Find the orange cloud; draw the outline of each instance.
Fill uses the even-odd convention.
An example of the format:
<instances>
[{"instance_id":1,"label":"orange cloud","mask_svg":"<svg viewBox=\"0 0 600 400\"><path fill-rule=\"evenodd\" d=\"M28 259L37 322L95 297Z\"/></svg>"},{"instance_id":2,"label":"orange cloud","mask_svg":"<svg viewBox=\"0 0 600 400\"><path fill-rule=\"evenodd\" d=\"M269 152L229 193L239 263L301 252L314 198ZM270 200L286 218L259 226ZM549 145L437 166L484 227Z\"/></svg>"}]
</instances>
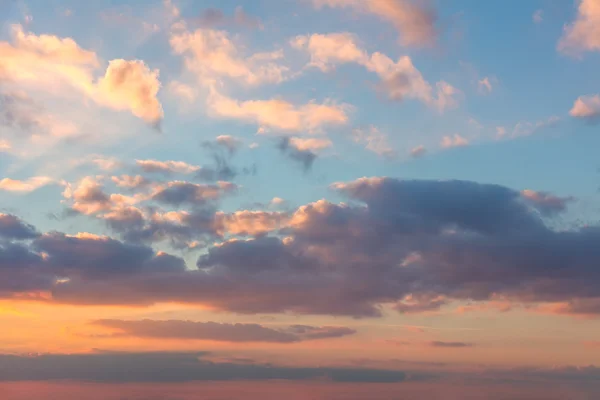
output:
<instances>
[{"instance_id":1,"label":"orange cloud","mask_svg":"<svg viewBox=\"0 0 600 400\"><path fill-rule=\"evenodd\" d=\"M20 192L24 193L33 191L41 187L49 184L53 182L53 179L43 176L39 176L37 177L33 177L26 180L17 180L9 178L5 178L0 180L0 190L15 192Z\"/></svg>"},{"instance_id":2,"label":"orange cloud","mask_svg":"<svg viewBox=\"0 0 600 400\"><path fill-rule=\"evenodd\" d=\"M400 34L400 41L403 45L412 46L429 46L436 42L437 32L435 26L436 15L433 11L424 7L424 2L416 2L408 0L390 0L386 1L376 0L313 0L313 4L318 8L326 7L337 8L350 8L356 11L372 14L383 20L387 21L393 24Z\"/></svg>"},{"instance_id":3,"label":"orange cloud","mask_svg":"<svg viewBox=\"0 0 600 400\"><path fill-rule=\"evenodd\" d=\"M238 101L214 92L209 97L208 104L209 112L215 116L236 119L259 124L262 133L271 129L285 131L306 131L310 133L318 133L320 129L326 126L344 125L349 121L348 113L352 107L346 104L337 104L329 99L321 104L311 102L298 106L281 99Z\"/></svg>"},{"instance_id":4,"label":"orange cloud","mask_svg":"<svg viewBox=\"0 0 600 400\"><path fill-rule=\"evenodd\" d=\"M157 124L163 116L162 107L156 96L160 87L157 70L151 71L142 60L128 61L119 59L110 61L104 75L96 83L93 72L100 66L95 52L80 48L72 38L61 38L51 35L38 35L24 32L22 25L13 25L12 30L13 43L0 42L0 76L14 81L31 84L37 89L51 90L56 93L60 93L64 84L70 87L101 105L116 110L129 111L134 115L150 123Z\"/></svg>"},{"instance_id":5,"label":"orange cloud","mask_svg":"<svg viewBox=\"0 0 600 400\"><path fill-rule=\"evenodd\" d=\"M458 134L454 134L453 136L445 136L443 137L441 143L440 141L440 146L444 148L461 147L467 146L469 145L469 141L465 138Z\"/></svg>"}]
</instances>

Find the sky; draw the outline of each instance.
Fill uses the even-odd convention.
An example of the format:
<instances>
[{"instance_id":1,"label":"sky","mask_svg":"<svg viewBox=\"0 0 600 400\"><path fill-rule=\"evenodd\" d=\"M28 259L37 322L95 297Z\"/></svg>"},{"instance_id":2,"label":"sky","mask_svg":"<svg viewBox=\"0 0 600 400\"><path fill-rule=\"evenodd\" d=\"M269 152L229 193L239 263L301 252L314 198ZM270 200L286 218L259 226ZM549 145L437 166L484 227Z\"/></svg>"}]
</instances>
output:
<instances>
[{"instance_id":1,"label":"sky","mask_svg":"<svg viewBox=\"0 0 600 400\"><path fill-rule=\"evenodd\" d=\"M390 398L475 399L596 399L600 394L600 165L596 151L600 146L600 0L504 2L497 1L355 0L102 0L94 1L0 0L0 326L0 393L4 399L153 399L386 399Z\"/></svg>"}]
</instances>

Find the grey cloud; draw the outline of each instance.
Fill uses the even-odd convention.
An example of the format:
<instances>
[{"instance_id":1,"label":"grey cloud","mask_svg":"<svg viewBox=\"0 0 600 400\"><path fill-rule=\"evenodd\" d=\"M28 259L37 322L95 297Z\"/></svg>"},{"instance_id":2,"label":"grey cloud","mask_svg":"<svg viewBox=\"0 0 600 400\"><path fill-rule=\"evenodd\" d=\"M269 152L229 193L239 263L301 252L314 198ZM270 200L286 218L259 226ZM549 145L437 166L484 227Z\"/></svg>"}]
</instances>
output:
<instances>
[{"instance_id":1,"label":"grey cloud","mask_svg":"<svg viewBox=\"0 0 600 400\"><path fill-rule=\"evenodd\" d=\"M192 339L228 342L254 342L293 343L308 340L334 338L354 334L354 330L344 327L334 327L292 326L286 329L274 329L258 324L244 323L235 323L199 322L179 320L169 320L163 321L146 319L137 321L113 320L97 320L94 324L123 331L119 335L151 338Z\"/></svg>"},{"instance_id":2,"label":"grey cloud","mask_svg":"<svg viewBox=\"0 0 600 400\"><path fill-rule=\"evenodd\" d=\"M318 156L317 154L309 150L302 150L294 147L289 138L283 138L278 142L277 148L285 155L291 159L295 161L300 163L305 171L310 170L314 162Z\"/></svg>"},{"instance_id":3,"label":"grey cloud","mask_svg":"<svg viewBox=\"0 0 600 400\"><path fill-rule=\"evenodd\" d=\"M405 373L400 371L359 368L338 368L284 367L267 365L240 363L216 363L202 359L208 353L137 353L98 352L90 354L49 354L32 356L0 355L0 381L74 380L79 381L112 382L175 382L198 381L261 380L283 379L292 380L319 380L326 379L338 382L403 382L406 378Z\"/></svg>"},{"instance_id":4,"label":"grey cloud","mask_svg":"<svg viewBox=\"0 0 600 400\"><path fill-rule=\"evenodd\" d=\"M9 239L30 239L39 235L35 228L31 225L24 222L16 216L9 214L4 214L0 213L0 238Z\"/></svg>"},{"instance_id":5,"label":"grey cloud","mask_svg":"<svg viewBox=\"0 0 600 400\"><path fill-rule=\"evenodd\" d=\"M237 185L231 183L225 182L221 184L210 185L206 184L196 184L188 182L178 181L173 181L153 195L152 199L160 203L178 206L184 204L188 204L196 206L200 206L212 203L225 194L233 192L237 189Z\"/></svg>"},{"instance_id":6,"label":"grey cloud","mask_svg":"<svg viewBox=\"0 0 600 400\"><path fill-rule=\"evenodd\" d=\"M248 240L226 240L199 257L196 270L186 270L178 258L159 257L151 248L106 240L93 244L59 234L46 234L33 240L33 245L8 245L0 248L0 262L5 271L21 271L19 287L28 287L26 278L45 280L50 272L72 280L50 286L54 301L91 304L150 304L167 301L207 304L219 310L246 313L273 313L284 312L372 317L380 316L380 304L394 304L399 312L418 312L434 310L453 300L485 301L500 295L510 301L535 305L547 302L562 303L552 311L570 314L597 314L600 310L600 246L600 227L590 227L559 231L546 224L536 205L523 200L521 192L500 186L461 181L405 181L389 178L365 178L353 182L333 184L333 189L347 198L347 203L335 204L323 200L297 208L284 229ZM159 221L125 232L141 240L176 237L177 241L215 239L214 210L210 208L184 215L182 226ZM5 291L11 287L2 281ZM41 260L41 251L48 254Z\"/></svg>"}]
</instances>

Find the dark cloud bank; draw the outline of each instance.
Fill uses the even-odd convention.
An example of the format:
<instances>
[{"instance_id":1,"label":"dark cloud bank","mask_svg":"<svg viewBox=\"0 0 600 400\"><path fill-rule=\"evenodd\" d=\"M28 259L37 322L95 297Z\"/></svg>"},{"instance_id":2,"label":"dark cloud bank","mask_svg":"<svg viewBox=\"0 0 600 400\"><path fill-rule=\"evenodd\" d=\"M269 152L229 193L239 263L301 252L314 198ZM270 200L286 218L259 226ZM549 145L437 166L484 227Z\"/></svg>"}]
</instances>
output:
<instances>
[{"instance_id":1,"label":"dark cloud bank","mask_svg":"<svg viewBox=\"0 0 600 400\"><path fill-rule=\"evenodd\" d=\"M558 231L549 222L564 210L569 199L549 198L549 194L531 196L505 187L464 181L405 181L389 178L364 178L353 182L333 184L331 188L347 198L347 203L339 204L321 201L303 206L288 215L288 222L261 231L248 240L227 241L211 248L197 260L197 269L187 269L181 258L154 250L144 242L177 237L183 241L193 241L200 237L228 239L215 231L217 214L204 207L183 215L180 222L139 220L115 227L125 241L104 237L69 236L56 232L40 234L34 228L12 215L2 215L0 226L0 293L7 298L23 292L40 291L51 292L53 301L77 304L149 304L166 301L208 304L217 309L242 313L263 313L286 312L372 317L380 315L382 304L390 304L400 312L417 312L437 309L452 300L485 300L500 296L512 301L529 304L556 302L563 304L555 311L576 314L597 314L600 310L600 229L594 226ZM171 204L194 203L197 186L173 186L172 192L161 192L156 200ZM261 213L262 221L283 216ZM250 223L260 214L249 214Z\"/></svg>"}]
</instances>

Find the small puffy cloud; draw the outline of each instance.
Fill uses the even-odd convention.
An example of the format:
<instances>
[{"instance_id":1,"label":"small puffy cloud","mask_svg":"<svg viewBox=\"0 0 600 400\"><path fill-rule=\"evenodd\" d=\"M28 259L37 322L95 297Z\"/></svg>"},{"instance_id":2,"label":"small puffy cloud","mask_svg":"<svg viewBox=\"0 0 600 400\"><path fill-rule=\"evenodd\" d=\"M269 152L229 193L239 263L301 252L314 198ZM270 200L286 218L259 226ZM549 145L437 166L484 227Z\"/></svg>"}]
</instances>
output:
<instances>
[{"instance_id":1,"label":"small puffy cloud","mask_svg":"<svg viewBox=\"0 0 600 400\"><path fill-rule=\"evenodd\" d=\"M489 77L485 77L477 81L479 92L483 94L488 94L492 92L493 88Z\"/></svg>"},{"instance_id":2,"label":"small puffy cloud","mask_svg":"<svg viewBox=\"0 0 600 400\"><path fill-rule=\"evenodd\" d=\"M95 325L118 330L113 336L130 336L144 338L208 340L212 341L242 343L248 342L293 343L302 341L341 337L353 334L357 331L344 327L332 327L328 326L322 327L295 325L286 328L274 329L259 324L245 323L238 323L234 324L213 322L200 322L181 320L146 320L99 320L94 322Z\"/></svg>"},{"instance_id":3,"label":"small puffy cloud","mask_svg":"<svg viewBox=\"0 0 600 400\"><path fill-rule=\"evenodd\" d=\"M384 157L394 157L396 153L389 143L387 135L374 126L370 126L366 128L358 128L353 130L352 134L353 140L357 143L364 144L366 149L374 153Z\"/></svg>"},{"instance_id":4,"label":"small puffy cloud","mask_svg":"<svg viewBox=\"0 0 600 400\"><path fill-rule=\"evenodd\" d=\"M429 46L435 43L437 36L437 31L435 25L436 19L436 15L434 11L426 7L426 3L409 0L390 0L386 1L376 0L313 0L313 4L317 8L329 7L334 8L350 8L355 11L371 14L376 16L381 19L392 23L398 31L400 35L399 39L402 44L408 46Z\"/></svg>"},{"instance_id":5,"label":"small puffy cloud","mask_svg":"<svg viewBox=\"0 0 600 400\"><path fill-rule=\"evenodd\" d=\"M581 55L581 53L588 51L600 51L600 0L580 0L578 4L578 10L576 19L572 23L565 26L563 34L558 43L557 47L558 51L564 54L575 55Z\"/></svg>"},{"instance_id":6,"label":"small puffy cloud","mask_svg":"<svg viewBox=\"0 0 600 400\"><path fill-rule=\"evenodd\" d=\"M257 100L238 101L214 92L209 98L208 105L210 114L219 117L235 119L257 124L265 131L271 130L316 133L328 126L338 126L347 124L349 118L348 114L353 107L346 104L338 104L330 100L321 103L311 102L298 106L281 99Z\"/></svg>"},{"instance_id":7,"label":"small puffy cloud","mask_svg":"<svg viewBox=\"0 0 600 400\"><path fill-rule=\"evenodd\" d=\"M582 96L577 99L569 113L572 117L585 119L591 121L595 122L600 116L600 95L592 95L588 96Z\"/></svg>"},{"instance_id":8,"label":"small puffy cloud","mask_svg":"<svg viewBox=\"0 0 600 400\"><path fill-rule=\"evenodd\" d=\"M539 9L535 11L532 16L532 19L534 23L539 24L543 21L543 10Z\"/></svg>"},{"instance_id":9,"label":"small puffy cloud","mask_svg":"<svg viewBox=\"0 0 600 400\"><path fill-rule=\"evenodd\" d=\"M170 174L175 173L188 174L193 173L199 171L201 167L194 165L192 165L182 161L162 161L150 159L144 160L136 160L136 165L143 171L149 173L155 173Z\"/></svg>"},{"instance_id":10,"label":"small puffy cloud","mask_svg":"<svg viewBox=\"0 0 600 400\"><path fill-rule=\"evenodd\" d=\"M422 156L426 154L427 150L423 145L420 145L415 147L410 150L410 156L414 158L422 157Z\"/></svg>"},{"instance_id":11,"label":"small puffy cloud","mask_svg":"<svg viewBox=\"0 0 600 400\"><path fill-rule=\"evenodd\" d=\"M159 70L150 70L142 60L128 61L121 59L117 59L110 62L105 74L98 82L96 100L101 103L118 110L129 110L136 116L150 123L158 125L163 116L162 106L158 100L157 95L160 88L160 82L158 78Z\"/></svg>"},{"instance_id":12,"label":"small puffy cloud","mask_svg":"<svg viewBox=\"0 0 600 400\"><path fill-rule=\"evenodd\" d=\"M42 176L38 176L36 177L32 177L25 180L17 180L9 178L4 178L0 180L0 190L15 192L25 193L34 191L41 187L49 184L54 182L53 178Z\"/></svg>"},{"instance_id":13,"label":"small puffy cloud","mask_svg":"<svg viewBox=\"0 0 600 400\"><path fill-rule=\"evenodd\" d=\"M444 136L441 141L439 145L443 148L461 147L464 147L469 145L469 141L465 138L458 134L455 134L451 136Z\"/></svg>"},{"instance_id":14,"label":"small puffy cloud","mask_svg":"<svg viewBox=\"0 0 600 400\"><path fill-rule=\"evenodd\" d=\"M203 143L204 147L215 149L216 147L220 147L226 150L231 155L237 152L237 151L241 146L243 142L242 140L233 136L229 135L219 135L212 141L207 141Z\"/></svg>"}]
</instances>

